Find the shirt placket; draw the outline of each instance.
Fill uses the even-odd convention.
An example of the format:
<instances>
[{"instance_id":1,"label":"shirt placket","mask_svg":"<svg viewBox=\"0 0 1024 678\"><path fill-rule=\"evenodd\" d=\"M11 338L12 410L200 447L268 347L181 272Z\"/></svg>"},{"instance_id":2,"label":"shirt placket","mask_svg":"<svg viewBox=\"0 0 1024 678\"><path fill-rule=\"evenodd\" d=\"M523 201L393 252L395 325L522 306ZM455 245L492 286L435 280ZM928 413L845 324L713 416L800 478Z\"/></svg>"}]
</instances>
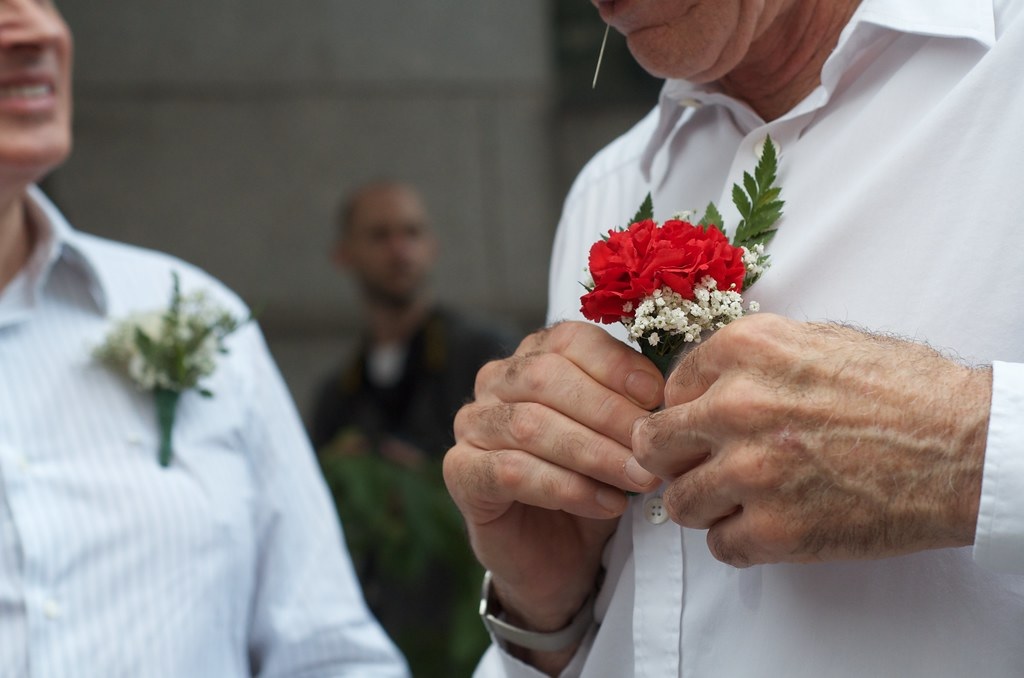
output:
<instances>
[{"instance_id":1,"label":"shirt placket","mask_svg":"<svg viewBox=\"0 0 1024 678\"><path fill-rule=\"evenodd\" d=\"M684 568L680 528L668 519L659 491L632 498L633 543L636 577L633 619L633 639L635 671L636 678L663 678L677 674L680 666L679 654L683 597Z\"/></svg>"}]
</instances>

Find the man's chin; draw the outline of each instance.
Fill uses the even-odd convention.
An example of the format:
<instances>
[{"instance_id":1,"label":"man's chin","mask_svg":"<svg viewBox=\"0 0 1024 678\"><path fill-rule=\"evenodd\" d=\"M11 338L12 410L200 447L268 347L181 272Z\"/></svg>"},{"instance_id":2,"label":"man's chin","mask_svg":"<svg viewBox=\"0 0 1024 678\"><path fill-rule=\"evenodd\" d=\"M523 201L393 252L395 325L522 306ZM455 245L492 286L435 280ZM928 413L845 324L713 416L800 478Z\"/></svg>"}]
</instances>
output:
<instances>
[{"instance_id":1,"label":"man's chin","mask_svg":"<svg viewBox=\"0 0 1024 678\"><path fill-rule=\"evenodd\" d=\"M376 305L388 307L396 311L402 311L414 306L418 303L422 296L419 290L409 291L375 290L368 295Z\"/></svg>"}]
</instances>

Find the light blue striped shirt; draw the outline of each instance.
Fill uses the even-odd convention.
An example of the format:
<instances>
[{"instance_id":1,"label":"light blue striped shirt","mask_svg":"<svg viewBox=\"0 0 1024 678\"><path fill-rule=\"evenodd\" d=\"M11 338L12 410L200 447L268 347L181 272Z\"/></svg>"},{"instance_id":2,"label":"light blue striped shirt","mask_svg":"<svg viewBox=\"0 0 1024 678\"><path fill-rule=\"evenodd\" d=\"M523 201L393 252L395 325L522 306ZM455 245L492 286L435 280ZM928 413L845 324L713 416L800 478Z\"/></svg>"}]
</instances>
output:
<instances>
[{"instance_id":1,"label":"light blue striped shirt","mask_svg":"<svg viewBox=\"0 0 1024 678\"><path fill-rule=\"evenodd\" d=\"M229 338L229 352L205 383L215 395L209 400L191 391L182 396L174 429L174 459L167 469L157 465L157 430L153 397L92 359L91 352L110 329L112 321L129 312L166 308L174 270L180 275L183 293L203 288L236 313L245 314L243 303L209 276L177 259L75 232L39 190L31 188L29 212L39 236L30 263L0 296L0 677L94 677L404 676L405 664L364 605L329 498L299 418L256 325L252 322Z\"/></svg>"}]
</instances>

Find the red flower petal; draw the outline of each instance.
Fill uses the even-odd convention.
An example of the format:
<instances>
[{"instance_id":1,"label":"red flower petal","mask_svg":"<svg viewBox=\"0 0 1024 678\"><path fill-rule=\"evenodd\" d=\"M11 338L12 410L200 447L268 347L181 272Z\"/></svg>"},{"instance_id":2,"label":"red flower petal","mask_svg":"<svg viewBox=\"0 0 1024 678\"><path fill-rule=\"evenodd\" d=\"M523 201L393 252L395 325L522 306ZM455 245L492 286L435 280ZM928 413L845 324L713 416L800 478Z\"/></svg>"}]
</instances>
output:
<instances>
[{"instance_id":1,"label":"red flower petal","mask_svg":"<svg viewBox=\"0 0 1024 678\"><path fill-rule=\"evenodd\" d=\"M608 238L593 244L589 256L590 271L594 281L594 289L581 297L581 311L588 319L606 324L620 321L623 316L632 317L622 309L629 303L634 309L643 299L666 285L686 299L693 300L693 287L709 275L715 280L719 289L741 291L746 272L742 259L742 249L731 245L725 235L716 227L703 228L675 218L659 226L652 219L634 223L624 230L609 232Z\"/></svg>"}]
</instances>

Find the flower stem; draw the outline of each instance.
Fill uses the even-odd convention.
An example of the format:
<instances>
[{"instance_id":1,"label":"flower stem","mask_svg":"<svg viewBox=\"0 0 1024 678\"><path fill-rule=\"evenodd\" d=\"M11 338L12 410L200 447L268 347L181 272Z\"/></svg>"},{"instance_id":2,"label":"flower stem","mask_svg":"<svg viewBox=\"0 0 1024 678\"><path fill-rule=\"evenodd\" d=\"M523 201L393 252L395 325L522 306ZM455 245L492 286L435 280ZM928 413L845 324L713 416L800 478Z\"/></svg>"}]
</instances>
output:
<instances>
[{"instance_id":1,"label":"flower stem","mask_svg":"<svg viewBox=\"0 0 1024 678\"><path fill-rule=\"evenodd\" d=\"M676 356L675 352L670 352L666 354L659 353L657 348L650 346L646 340L642 339L640 342L640 350L642 354L654 363L664 377L667 377L669 373Z\"/></svg>"},{"instance_id":2,"label":"flower stem","mask_svg":"<svg viewBox=\"0 0 1024 678\"><path fill-rule=\"evenodd\" d=\"M666 354L659 353L657 348L650 345L645 337L639 340L640 352L656 366L663 377L667 378L677 356L678 350L671 350ZM630 491L626 491L626 495L630 497L635 496L641 493ZM661 409L660 405L657 409Z\"/></svg>"},{"instance_id":3,"label":"flower stem","mask_svg":"<svg viewBox=\"0 0 1024 678\"><path fill-rule=\"evenodd\" d=\"M162 467L168 467L173 453L172 442L172 432L177 406L180 396L180 392L168 389L158 388L154 392L160 434L159 463Z\"/></svg>"}]
</instances>

